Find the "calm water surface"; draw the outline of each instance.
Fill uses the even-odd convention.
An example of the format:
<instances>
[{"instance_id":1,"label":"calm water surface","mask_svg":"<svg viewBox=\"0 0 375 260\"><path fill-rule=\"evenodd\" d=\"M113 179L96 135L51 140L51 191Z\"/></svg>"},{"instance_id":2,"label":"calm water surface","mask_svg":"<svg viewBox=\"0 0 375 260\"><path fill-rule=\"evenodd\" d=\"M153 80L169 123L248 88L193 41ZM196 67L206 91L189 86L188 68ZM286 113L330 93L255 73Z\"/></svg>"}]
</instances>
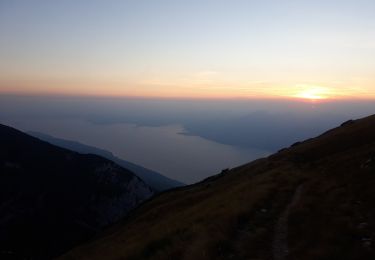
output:
<instances>
[{"instance_id":1,"label":"calm water surface","mask_svg":"<svg viewBox=\"0 0 375 260\"><path fill-rule=\"evenodd\" d=\"M157 171L169 177L188 183L193 183L219 172L225 168L229 168L240 165L269 154L267 151L244 149L218 143L196 136L192 136L181 134L186 130L180 125L171 125L156 127L137 126L133 124L112 124L108 125L94 124L84 120L71 119L53 120L48 121L44 120L39 121L35 119L29 120L25 119L19 120L10 120L4 123L25 131L36 131L48 134L57 137L80 142L89 145L108 150L117 156L124 159Z\"/></svg>"}]
</instances>

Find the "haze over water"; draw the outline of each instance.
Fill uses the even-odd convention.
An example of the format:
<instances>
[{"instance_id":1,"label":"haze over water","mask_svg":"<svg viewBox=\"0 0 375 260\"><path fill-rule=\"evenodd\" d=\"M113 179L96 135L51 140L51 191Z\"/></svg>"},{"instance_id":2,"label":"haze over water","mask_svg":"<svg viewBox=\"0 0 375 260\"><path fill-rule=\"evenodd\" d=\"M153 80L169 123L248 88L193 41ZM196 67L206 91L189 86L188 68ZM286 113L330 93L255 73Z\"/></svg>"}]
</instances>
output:
<instances>
[{"instance_id":1,"label":"haze over water","mask_svg":"<svg viewBox=\"0 0 375 260\"><path fill-rule=\"evenodd\" d=\"M194 183L214 174L219 173L222 169L229 168L243 164L268 154L268 152L255 149L246 149L222 144L204 139L200 137L181 135L184 130L180 125L169 125L158 127L152 127L138 126L131 124L122 124L100 125L81 120L73 119L42 121L30 121L26 119L24 120L7 121L3 122L20 129L40 132L64 139L76 141L110 151L115 155L120 158L157 171L168 177L178 180L187 184Z\"/></svg>"},{"instance_id":2,"label":"haze over water","mask_svg":"<svg viewBox=\"0 0 375 260\"><path fill-rule=\"evenodd\" d=\"M291 144L319 134L351 118L357 118L375 112L375 103L371 101L351 102L297 102L277 100L168 100L60 97L0 96L0 122L25 131L35 131L97 147L110 151L119 157L157 171L169 177L188 183L196 182L219 172L223 169L237 166L265 156Z\"/></svg>"},{"instance_id":3,"label":"haze over water","mask_svg":"<svg viewBox=\"0 0 375 260\"><path fill-rule=\"evenodd\" d=\"M299 1L201 0L180 1L176 0L123 1L75 0L54 1L46 0L6 0L0 2L0 122L26 131L37 131L107 149L122 158L158 171L170 177L189 183L200 180L225 168L236 166L276 151L295 142L317 135L350 119L375 113L375 2L371 0L303 0Z\"/></svg>"}]
</instances>

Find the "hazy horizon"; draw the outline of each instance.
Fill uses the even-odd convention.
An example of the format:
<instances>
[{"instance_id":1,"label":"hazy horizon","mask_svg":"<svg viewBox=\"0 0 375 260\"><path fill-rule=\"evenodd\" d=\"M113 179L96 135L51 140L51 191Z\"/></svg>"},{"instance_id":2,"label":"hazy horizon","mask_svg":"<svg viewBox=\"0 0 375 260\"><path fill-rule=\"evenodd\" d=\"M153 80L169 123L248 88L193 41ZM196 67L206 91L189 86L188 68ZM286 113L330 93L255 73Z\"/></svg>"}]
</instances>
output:
<instances>
[{"instance_id":1,"label":"hazy horizon","mask_svg":"<svg viewBox=\"0 0 375 260\"><path fill-rule=\"evenodd\" d=\"M171 178L188 183L196 182L219 172L223 169L237 166L270 154L295 142L313 137L348 120L374 114L375 104L372 100L364 101L312 101L265 99L246 100L156 99L68 97L56 96L18 96L0 95L0 123L9 125L24 131L35 131L105 149L124 159L159 172Z\"/></svg>"}]
</instances>

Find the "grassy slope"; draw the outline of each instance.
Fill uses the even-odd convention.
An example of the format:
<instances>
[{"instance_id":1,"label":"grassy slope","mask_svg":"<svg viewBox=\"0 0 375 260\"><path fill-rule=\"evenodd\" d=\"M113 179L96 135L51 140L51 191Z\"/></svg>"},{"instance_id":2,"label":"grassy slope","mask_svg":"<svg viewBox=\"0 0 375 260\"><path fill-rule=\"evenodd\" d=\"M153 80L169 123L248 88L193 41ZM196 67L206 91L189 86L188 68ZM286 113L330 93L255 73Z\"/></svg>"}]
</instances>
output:
<instances>
[{"instance_id":1,"label":"grassy slope","mask_svg":"<svg viewBox=\"0 0 375 260\"><path fill-rule=\"evenodd\" d=\"M291 210L288 221L289 259L375 259L374 245L375 239L375 115L337 128L317 137L293 146L269 157L234 169L198 184L163 193L138 208L129 217L108 230L97 239L77 248L65 255L61 259L273 259L272 246L275 224L293 196L296 187L303 183L303 188L300 199Z\"/></svg>"}]
</instances>

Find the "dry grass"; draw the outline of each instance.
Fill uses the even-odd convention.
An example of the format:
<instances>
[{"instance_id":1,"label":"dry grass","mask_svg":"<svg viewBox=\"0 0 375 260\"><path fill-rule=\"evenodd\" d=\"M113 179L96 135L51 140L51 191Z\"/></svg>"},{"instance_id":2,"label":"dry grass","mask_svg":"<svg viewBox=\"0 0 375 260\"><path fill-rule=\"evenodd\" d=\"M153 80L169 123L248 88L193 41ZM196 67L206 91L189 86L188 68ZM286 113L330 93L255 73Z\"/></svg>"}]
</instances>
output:
<instances>
[{"instance_id":1,"label":"dry grass","mask_svg":"<svg viewBox=\"0 0 375 260\"><path fill-rule=\"evenodd\" d=\"M60 259L272 259L272 242L275 224L279 216L290 200L296 188L301 182L305 185L299 203L291 209L289 221L289 246L291 259L375 259L374 246L375 240L375 195L373 188L375 183L375 116L337 128L319 137L301 143L267 158L231 170L221 176L209 179L198 184L164 193L149 201L136 210L126 219L111 228L99 238L77 248L65 255ZM374 162L368 162L372 157Z\"/></svg>"}]
</instances>

